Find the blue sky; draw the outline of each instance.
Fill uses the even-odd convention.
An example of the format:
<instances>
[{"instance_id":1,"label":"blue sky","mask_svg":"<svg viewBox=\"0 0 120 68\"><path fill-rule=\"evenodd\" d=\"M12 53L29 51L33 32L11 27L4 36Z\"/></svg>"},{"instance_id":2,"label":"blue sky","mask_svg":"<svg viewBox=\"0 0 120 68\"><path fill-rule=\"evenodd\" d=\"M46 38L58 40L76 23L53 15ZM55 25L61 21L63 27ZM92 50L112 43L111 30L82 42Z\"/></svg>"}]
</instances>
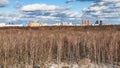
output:
<instances>
[{"instance_id":1,"label":"blue sky","mask_svg":"<svg viewBox=\"0 0 120 68\"><path fill-rule=\"evenodd\" d=\"M14 3L19 2L23 5L36 4L43 4L54 5L58 6L69 7L70 6L71 8L72 6L71 11L80 11L80 13L82 9L90 6L90 4L94 1L90 1L86 2L88 1L84 2L78 2L66 3L66 0L50 0L52 1L48 0L10 0L9 3L10 4L6 6L8 7L2 8L0 8L2 10L6 12L8 12L9 9L11 13L13 11L15 10L15 6L16 4Z\"/></svg>"},{"instance_id":2,"label":"blue sky","mask_svg":"<svg viewBox=\"0 0 120 68\"><path fill-rule=\"evenodd\" d=\"M118 0L98 0L100 1L89 0L83 1L85 0L1 0L0 5L0 22L13 22L17 23L24 22L37 21L45 23L55 23L57 21L63 21L70 22L74 23L81 24L81 20L84 19L88 19L93 23L97 20L102 20L105 22L103 23L112 24L120 24L119 22L120 17L119 15L120 15L119 11L120 7L120 1ZM21 6L18 8L16 8L16 6ZM69 1L69 3L65 3L68 1ZM112 10L113 9L115 10Z\"/></svg>"}]
</instances>

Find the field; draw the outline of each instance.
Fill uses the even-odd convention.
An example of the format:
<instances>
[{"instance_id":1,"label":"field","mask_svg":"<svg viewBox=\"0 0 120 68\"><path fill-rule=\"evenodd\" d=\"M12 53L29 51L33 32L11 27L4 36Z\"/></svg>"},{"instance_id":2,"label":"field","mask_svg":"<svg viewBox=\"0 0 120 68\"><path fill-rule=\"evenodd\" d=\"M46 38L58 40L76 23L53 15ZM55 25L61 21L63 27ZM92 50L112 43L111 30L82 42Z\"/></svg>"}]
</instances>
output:
<instances>
[{"instance_id":1,"label":"field","mask_svg":"<svg viewBox=\"0 0 120 68\"><path fill-rule=\"evenodd\" d=\"M61 66L59 65L63 64L67 66L62 68L71 68L73 67L68 65L76 64L78 66L73 68L89 68L90 64L103 65L103 64L106 65L111 66L111 68L119 68L120 64L120 25L114 25L112 26L53 26L33 27L1 27L0 30L0 63L1 67L8 68L39 68L40 65L40 68L50 68L50 65L55 64L57 64L57 67L54 68L61 68ZM81 65L88 65L88 67L81 67ZM96 68L97 68L97 66L93 67ZM116 66L118 67L113 67Z\"/></svg>"}]
</instances>

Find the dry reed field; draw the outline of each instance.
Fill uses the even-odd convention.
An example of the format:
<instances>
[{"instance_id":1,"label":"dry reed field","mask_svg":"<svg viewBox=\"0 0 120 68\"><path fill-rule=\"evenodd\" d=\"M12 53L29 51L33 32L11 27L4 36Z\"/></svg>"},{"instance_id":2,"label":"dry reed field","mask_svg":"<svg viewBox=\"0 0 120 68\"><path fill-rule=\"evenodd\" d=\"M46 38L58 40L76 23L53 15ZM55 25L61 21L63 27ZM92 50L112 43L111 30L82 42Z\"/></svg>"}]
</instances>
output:
<instances>
[{"instance_id":1,"label":"dry reed field","mask_svg":"<svg viewBox=\"0 0 120 68\"><path fill-rule=\"evenodd\" d=\"M81 27L83 26L69 27L63 27L57 26L59 27L10 27L0 28L0 68L120 68L120 26L94 26L96 27L90 26L86 27L88 26Z\"/></svg>"}]
</instances>

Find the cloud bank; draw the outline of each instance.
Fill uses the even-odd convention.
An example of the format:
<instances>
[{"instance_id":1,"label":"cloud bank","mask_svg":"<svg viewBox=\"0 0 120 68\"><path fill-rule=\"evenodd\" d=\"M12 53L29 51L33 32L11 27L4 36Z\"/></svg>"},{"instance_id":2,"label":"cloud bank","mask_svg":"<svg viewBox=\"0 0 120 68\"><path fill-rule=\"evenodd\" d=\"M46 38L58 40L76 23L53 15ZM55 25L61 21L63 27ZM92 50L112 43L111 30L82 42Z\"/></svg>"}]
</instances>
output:
<instances>
[{"instance_id":1,"label":"cloud bank","mask_svg":"<svg viewBox=\"0 0 120 68\"><path fill-rule=\"evenodd\" d=\"M9 0L0 0L0 7L2 7L6 6L9 2Z\"/></svg>"},{"instance_id":2,"label":"cloud bank","mask_svg":"<svg viewBox=\"0 0 120 68\"><path fill-rule=\"evenodd\" d=\"M53 5L41 4L30 4L32 5L27 5L22 7L21 9L24 15L24 17L31 18L41 19L42 17L42 19L51 20L58 20L62 19L67 20L71 20L78 19L79 18L80 20L81 14L77 12L72 12L70 11L70 7L62 7Z\"/></svg>"},{"instance_id":3,"label":"cloud bank","mask_svg":"<svg viewBox=\"0 0 120 68\"><path fill-rule=\"evenodd\" d=\"M19 10L21 11L17 11L11 14L8 14L0 13L0 20L2 21L4 20L6 22L16 22L20 21L18 22L25 21L27 22L32 21L38 21L47 23L51 23L51 22L53 23L57 21L62 21L60 20L65 21L76 21L81 19L81 14L78 12L71 12L70 9L72 8L68 7L64 7L52 5L42 4L29 4L31 5L26 5L22 6Z\"/></svg>"},{"instance_id":4,"label":"cloud bank","mask_svg":"<svg viewBox=\"0 0 120 68\"><path fill-rule=\"evenodd\" d=\"M16 22L20 21L18 22L25 21L27 22L32 21L40 21L48 23L50 22L54 22L62 20L62 21L75 22L73 23L81 21L81 17L86 19L92 19L90 20L94 21L98 19L106 20L108 22L106 23L117 21L119 25L120 17L120 0L99 0L101 1L96 1L90 5L90 7L82 9L83 13L82 15L79 11L78 13L78 11L74 12L70 10L72 8L70 7L63 7L54 5L40 4L34 4L24 5L18 9L21 11L17 11L11 14L7 14L3 13L0 12L0 20L2 21L9 22L13 21L11 22ZM89 0L84 0L87 1ZM93 1L95 0L90 0Z\"/></svg>"},{"instance_id":5,"label":"cloud bank","mask_svg":"<svg viewBox=\"0 0 120 68\"><path fill-rule=\"evenodd\" d=\"M85 2L86 1L101 1L99 0L67 0L66 3L77 1Z\"/></svg>"},{"instance_id":6,"label":"cloud bank","mask_svg":"<svg viewBox=\"0 0 120 68\"><path fill-rule=\"evenodd\" d=\"M119 20L120 22L120 0L103 0L96 2L92 3L90 7L88 8L84 8L83 11L84 14L83 15L84 18L90 18L97 19L110 20L114 20L118 21Z\"/></svg>"}]
</instances>

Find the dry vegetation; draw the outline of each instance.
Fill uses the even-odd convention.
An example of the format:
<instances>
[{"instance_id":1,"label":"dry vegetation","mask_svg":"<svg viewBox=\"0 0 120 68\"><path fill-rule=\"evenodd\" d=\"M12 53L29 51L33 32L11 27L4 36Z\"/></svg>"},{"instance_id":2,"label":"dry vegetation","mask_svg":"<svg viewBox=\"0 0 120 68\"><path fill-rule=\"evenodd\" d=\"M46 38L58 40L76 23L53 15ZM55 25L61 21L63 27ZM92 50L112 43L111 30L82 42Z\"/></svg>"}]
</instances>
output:
<instances>
[{"instance_id":1,"label":"dry vegetation","mask_svg":"<svg viewBox=\"0 0 120 68\"><path fill-rule=\"evenodd\" d=\"M52 62L60 64L62 62L68 63L69 64L74 63L78 63L80 59L86 58L90 59L92 63L96 63L99 64L103 63L108 64L118 64L120 61L120 26L101 26L97 27L38 27L32 28L28 27L4 28L0 28L0 64L4 66L4 68L12 68L22 66L19 68L30 68L29 65L33 65L38 64L42 67L40 68L45 68L45 64Z\"/></svg>"}]
</instances>

